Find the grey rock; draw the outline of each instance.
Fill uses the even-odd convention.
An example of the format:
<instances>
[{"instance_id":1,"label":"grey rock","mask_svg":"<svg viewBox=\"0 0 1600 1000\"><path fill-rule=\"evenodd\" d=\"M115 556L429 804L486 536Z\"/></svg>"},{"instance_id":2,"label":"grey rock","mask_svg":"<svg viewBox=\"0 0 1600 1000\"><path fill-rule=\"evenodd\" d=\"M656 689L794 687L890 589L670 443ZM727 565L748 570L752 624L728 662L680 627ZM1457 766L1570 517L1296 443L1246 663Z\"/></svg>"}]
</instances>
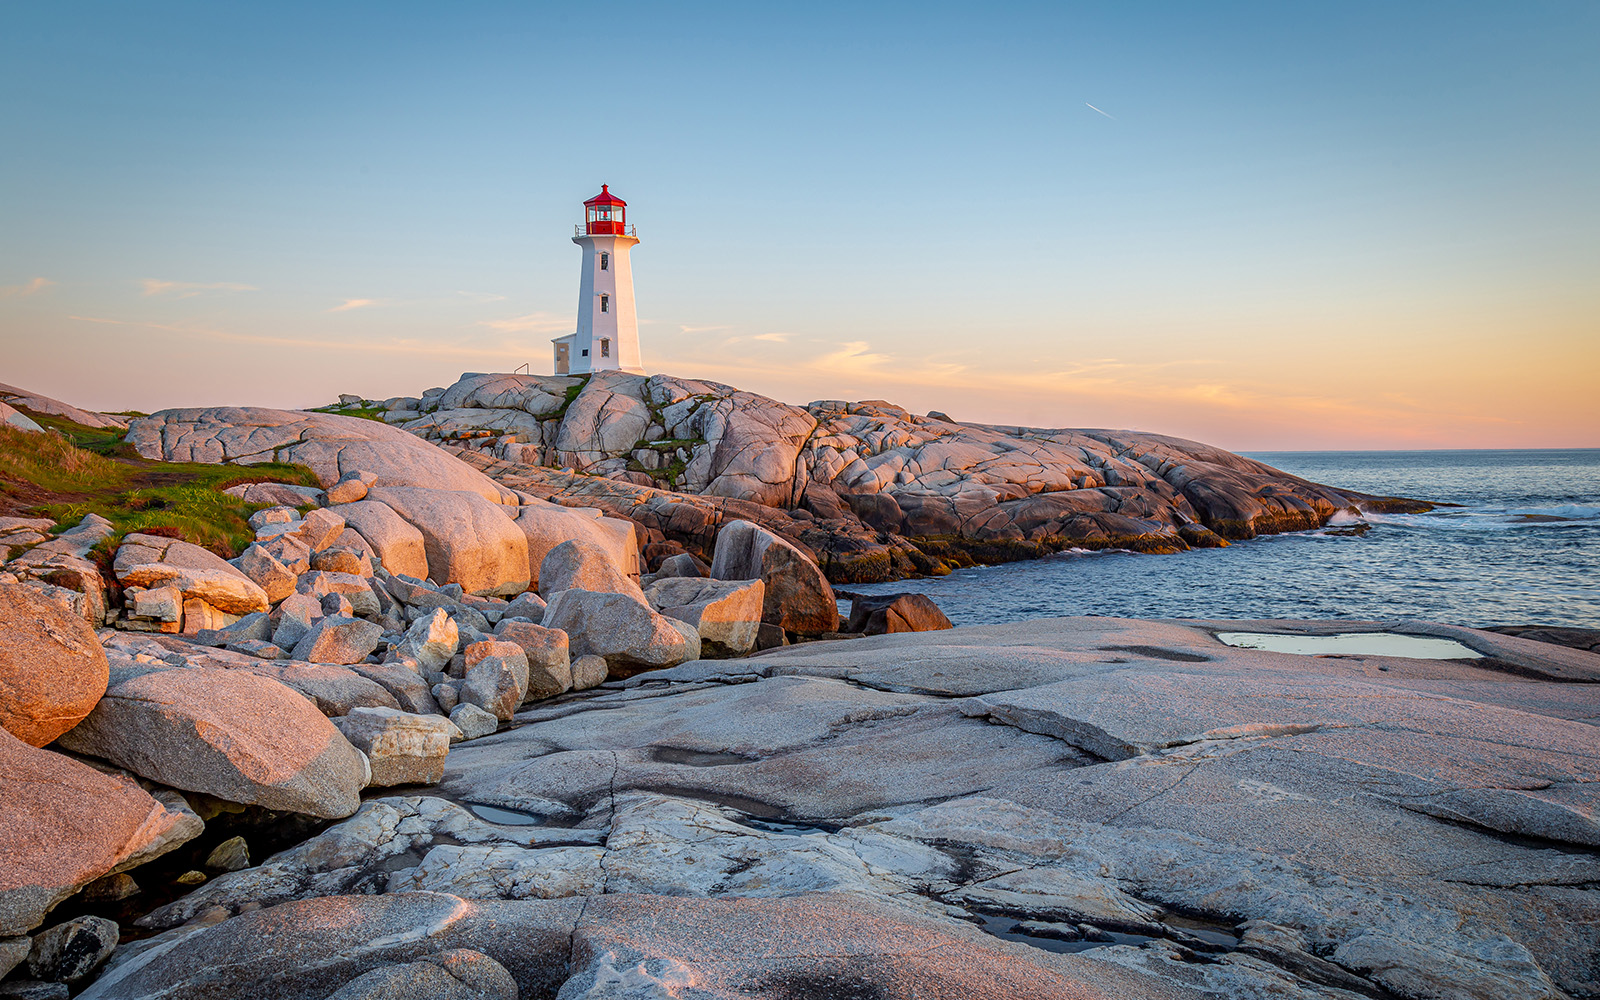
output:
<instances>
[{"instance_id":1,"label":"grey rock","mask_svg":"<svg viewBox=\"0 0 1600 1000\"><path fill-rule=\"evenodd\" d=\"M474 704L464 702L457 705L449 714L449 719L462 733L464 739L469 740L492 734L498 729L499 721L495 715Z\"/></svg>"},{"instance_id":2,"label":"grey rock","mask_svg":"<svg viewBox=\"0 0 1600 1000\"><path fill-rule=\"evenodd\" d=\"M755 648L763 613L764 585L761 580L735 581L702 579L695 577L671 577L654 581L644 593L652 607L665 616L691 624L697 629L703 656L742 656Z\"/></svg>"},{"instance_id":3,"label":"grey rock","mask_svg":"<svg viewBox=\"0 0 1600 1000\"><path fill-rule=\"evenodd\" d=\"M487 641L473 644L464 651L466 666L464 681L460 690L460 702L476 705L490 712L502 721L509 721L523 701L528 690L528 661L520 645L511 642Z\"/></svg>"},{"instance_id":4,"label":"grey rock","mask_svg":"<svg viewBox=\"0 0 1600 1000\"><path fill-rule=\"evenodd\" d=\"M109 957L119 941L119 931L116 922L97 916L81 916L56 925L35 935L27 960L28 972L37 979L74 985L92 975Z\"/></svg>"},{"instance_id":5,"label":"grey rock","mask_svg":"<svg viewBox=\"0 0 1600 1000\"><path fill-rule=\"evenodd\" d=\"M607 663L603 657L590 654L575 658L571 661L570 668L572 679L572 689L577 690L586 690L597 687L606 681L608 674Z\"/></svg>"},{"instance_id":6,"label":"grey rock","mask_svg":"<svg viewBox=\"0 0 1600 1000\"><path fill-rule=\"evenodd\" d=\"M329 818L347 816L355 810L366 769L360 755L305 697L275 681L245 671L194 667L138 674L113 683L91 714L58 742L66 749L105 760L169 787L208 794L231 801Z\"/></svg>"},{"instance_id":7,"label":"grey rock","mask_svg":"<svg viewBox=\"0 0 1600 1000\"><path fill-rule=\"evenodd\" d=\"M600 546L582 540L572 540L556 546L545 555L539 570L540 596L549 601L554 594L568 589L627 594L644 604L644 598L637 583L615 563L610 553Z\"/></svg>"},{"instance_id":8,"label":"grey rock","mask_svg":"<svg viewBox=\"0 0 1600 1000\"><path fill-rule=\"evenodd\" d=\"M496 628L494 638L519 645L526 658L528 671L526 700L538 700L553 697L573 688L574 682L571 668L568 636L563 631L526 622L504 620Z\"/></svg>"},{"instance_id":9,"label":"grey rock","mask_svg":"<svg viewBox=\"0 0 1600 1000\"><path fill-rule=\"evenodd\" d=\"M375 648L383 633L382 627L374 623L355 618L331 616L320 620L316 626L295 645L293 655L295 659L315 663L348 665L362 663Z\"/></svg>"},{"instance_id":10,"label":"grey rock","mask_svg":"<svg viewBox=\"0 0 1600 1000\"><path fill-rule=\"evenodd\" d=\"M572 589L561 591L553 597L544 617L544 626L564 631L568 635L570 655L596 654L605 657L612 676L627 676L640 670L671 666L700 657L698 631L685 623L674 625L672 620L651 610L646 604L627 593L598 593Z\"/></svg>"},{"instance_id":11,"label":"grey rock","mask_svg":"<svg viewBox=\"0 0 1600 1000\"><path fill-rule=\"evenodd\" d=\"M513 598L501 612L501 618L523 618L534 623L540 623L546 606L546 601L533 590Z\"/></svg>"}]
</instances>

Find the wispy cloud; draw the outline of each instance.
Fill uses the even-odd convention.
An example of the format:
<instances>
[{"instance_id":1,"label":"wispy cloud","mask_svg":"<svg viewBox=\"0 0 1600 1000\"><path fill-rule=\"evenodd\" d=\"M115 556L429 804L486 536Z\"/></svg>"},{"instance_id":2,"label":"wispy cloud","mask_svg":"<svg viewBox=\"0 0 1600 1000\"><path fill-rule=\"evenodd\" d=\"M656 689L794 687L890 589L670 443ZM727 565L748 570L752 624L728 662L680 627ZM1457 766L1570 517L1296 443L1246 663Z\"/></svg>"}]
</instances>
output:
<instances>
[{"instance_id":1,"label":"wispy cloud","mask_svg":"<svg viewBox=\"0 0 1600 1000\"><path fill-rule=\"evenodd\" d=\"M526 315L497 320L478 321L480 325L505 333L528 332L544 333L557 332L570 332L574 323L571 319L562 315L546 312L535 312Z\"/></svg>"},{"instance_id":2,"label":"wispy cloud","mask_svg":"<svg viewBox=\"0 0 1600 1000\"><path fill-rule=\"evenodd\" d=\"M143 279L141 283L143 287L143 295L147 297L160 296L169 296L180 299L198 296L208 291L255 291L260 290L255 286L231 282L201 283Z\"/></svg>"},{"instance_id":3,"label":"wispy cloud","mask_svg":"<svg viewBox=\"0 0 1600 1000\"><path fill-rule=\"evenodd\" d=\"M686 325L679 324L679 331L686 334L693 334L715 332L731 329L730 325L706 325L702 326Z\"/></svg>"},{"instance_id":4,"label":"wispy cloud","mask_svg":"<svg viewBox=\"0 0 1600 1000\"><path fill-rule=\"evenodd\" d=\"M281 347L306 348L327 351L445 358L484 358L509 366L514 359L519 364L526 353L525 346L514 343L484 345L430 338L426 340L400 338L384 341L342 342L326 338L270 336L242 333L197 325L166 324L101 317L69 315L68 319L81 322L156 330L202 340Z\"/></svg>"},{"instance_id":5,"label":"wispy cloud","mask_svg":"<svg viewBox=\"0 0 1600 1000\"><path fill-rule=\"evenodd\" d=\"M358 298L346 299L341 305L330 308L327 312L343 312L363 308L370 307L377 304L377 300Z\"/></svg>"},{"instance_id":6,"label":"wispy cloud","mask_svg":"<svg viewBox=\"0 0 1600 1000\"><path fill-rule=\"evenodd\" d=\"M791 338L791 334L784 332L774 332L755 335L749 339L760 341L779 343L787 343Z\"/></svg>"},{"instance_id":7,"label":"wispy cloud","mask_svg":"<svg viewBox=\"0 0 1600 1000\"><path fill-rule=\"evenodd\" d=\"M466 299L470 302L484 304L506 300L507 296L498 294L464 291L457 291L457 295Z\"/></svg>"},{"instance_id":8,"label":"wispy cloud","mask_svg":"<svg viewBox=\"0 0 1600 1000\"><path fill-rule=\"evenodd\" d=\"M0 286L0 299L19 298L36 294L48 286L56 283L42 277L35 277L23 285Z\"/></svg>"}]
</instances>

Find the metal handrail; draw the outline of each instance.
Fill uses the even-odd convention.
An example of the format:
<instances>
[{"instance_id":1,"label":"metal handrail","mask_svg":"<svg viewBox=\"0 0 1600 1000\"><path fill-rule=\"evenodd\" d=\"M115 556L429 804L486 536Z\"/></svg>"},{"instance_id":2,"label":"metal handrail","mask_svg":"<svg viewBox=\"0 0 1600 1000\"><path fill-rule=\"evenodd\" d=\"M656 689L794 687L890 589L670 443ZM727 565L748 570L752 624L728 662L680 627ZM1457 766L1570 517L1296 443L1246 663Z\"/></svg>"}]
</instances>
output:
<instances>
[{"instance_id":1,"label":"metal handrail","mask_svg":"<svg viewBox=\"0 0 1600 1000\"><path fill-rule=\"evenodd\" d=\"M636 235L636 227L630 224L624 227L619 231L610 233L590 233L586 224L579 224L575 226L575 237L580 237L590 235L619 235L637 238Z\"/></svg>"}]
</instances>

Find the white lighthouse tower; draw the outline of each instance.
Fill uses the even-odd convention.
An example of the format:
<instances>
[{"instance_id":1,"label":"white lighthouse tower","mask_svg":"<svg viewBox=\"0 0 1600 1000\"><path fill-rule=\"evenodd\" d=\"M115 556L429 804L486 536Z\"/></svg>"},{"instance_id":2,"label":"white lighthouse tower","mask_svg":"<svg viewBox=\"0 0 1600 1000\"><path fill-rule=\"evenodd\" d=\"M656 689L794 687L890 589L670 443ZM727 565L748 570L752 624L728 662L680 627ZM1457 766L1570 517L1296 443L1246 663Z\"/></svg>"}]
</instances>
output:
<instances>
[{"instance_id":1,"label":"white lighthouse tower","mask_svg":"<svg viewBox=\"0 0 1600 1000\"><path fill-rule=\"evenodd\" d=\"M553 339L555 374L583 374L611 369L644 375L641 361L629 251L639 242L632 227L626 224L626 203L610 193L608 185L603 185L601 193L585 202L586 220L572 240L583 249L576 333Z\"/></svg>"}]
</instances>

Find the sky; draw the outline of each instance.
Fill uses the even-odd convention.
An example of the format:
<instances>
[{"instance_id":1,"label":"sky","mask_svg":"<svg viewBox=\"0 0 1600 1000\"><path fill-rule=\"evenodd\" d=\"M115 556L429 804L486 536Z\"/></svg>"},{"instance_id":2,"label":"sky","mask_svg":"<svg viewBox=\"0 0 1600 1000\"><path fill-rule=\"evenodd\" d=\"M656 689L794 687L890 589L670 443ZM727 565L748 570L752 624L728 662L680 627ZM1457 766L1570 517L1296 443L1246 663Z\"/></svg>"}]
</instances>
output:
<instances>
[{"instance_id":1,"label":"sky","mask_svg":"<svg viewBox=\"0 0 1600 1000\"><path fill-rule=\"evenodd\" d=\"M573 330L580 260L570 229L603 182L628 201L642 350L648 371L717 380L786 400L881 399L979 422L1153 430L1240 449L1600 447L1600 3L1354 2L947 4L75 3L7 5L0 34L0 381L109 411L209 405L316 406L347 392L377 399L449 384L466 371L551 370L550 338Z\"/></svg>"}]
</instances>

